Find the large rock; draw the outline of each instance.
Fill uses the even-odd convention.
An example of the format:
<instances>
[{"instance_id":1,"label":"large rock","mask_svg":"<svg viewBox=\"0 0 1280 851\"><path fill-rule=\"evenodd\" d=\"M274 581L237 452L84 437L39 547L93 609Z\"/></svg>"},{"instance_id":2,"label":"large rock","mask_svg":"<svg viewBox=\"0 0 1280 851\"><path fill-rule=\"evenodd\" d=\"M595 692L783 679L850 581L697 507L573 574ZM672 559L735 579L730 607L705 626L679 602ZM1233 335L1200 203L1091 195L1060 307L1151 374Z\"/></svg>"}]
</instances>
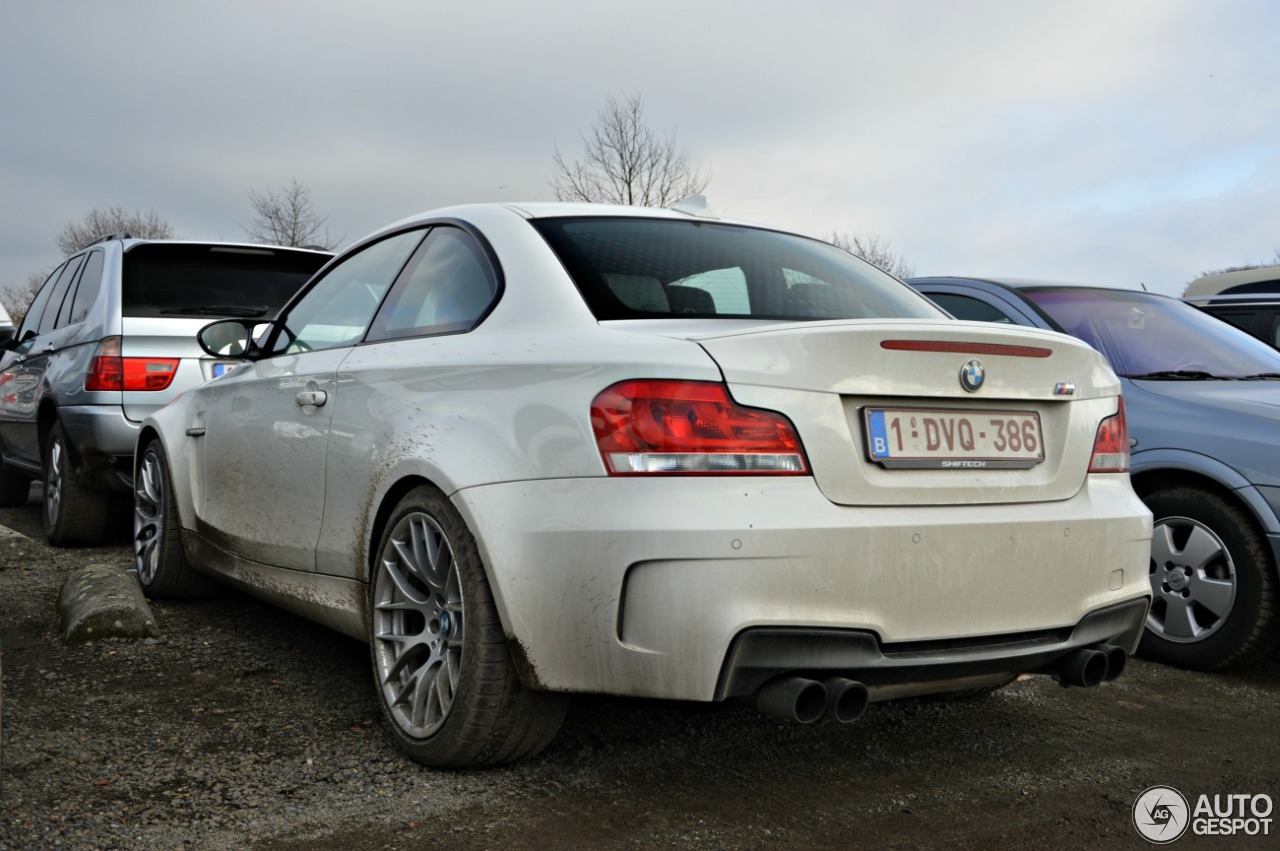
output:
<instances>
[{"instance_id":1,"label":"large rock","mask_svg":"<svg viewBox=\"0 0 1280 851\"><path fill-rule=\"evenodd\" d=\"M107 565L91 564L74 571L63 585L57 602L62 619L64 641L70 642L91 640L107 637L141 638L158 637L160 633L150 608L135 578L119 568Z\"/></svg>"}]
</instances>

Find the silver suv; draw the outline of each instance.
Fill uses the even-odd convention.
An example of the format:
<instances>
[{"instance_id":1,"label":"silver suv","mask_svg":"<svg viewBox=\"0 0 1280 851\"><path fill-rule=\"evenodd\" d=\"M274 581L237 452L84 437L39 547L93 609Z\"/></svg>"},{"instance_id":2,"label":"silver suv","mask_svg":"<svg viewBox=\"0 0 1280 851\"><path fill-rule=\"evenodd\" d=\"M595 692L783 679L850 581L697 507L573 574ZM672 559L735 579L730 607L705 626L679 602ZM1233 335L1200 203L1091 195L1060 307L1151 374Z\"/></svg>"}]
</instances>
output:
<instances>
[{"instance_id":1,"label":"silver suv","mask_svg":"<svg viewBox=\"0 0 1280 851\"><path fill-rule=\"evenodd\" d=\"M115 504L131 504L131 462L140 421L185 390L220 374L237 360L220 361L203 355L194 334L213 318L271 318L294 292L331 257L330 252L248 244L142 240L125 236L102 238L71 256L50 275L33 301L13 339L3 344L0 359L0 507L25 504L32 480L42 480L44 528L50 543L61 546L97 544L104 539Z\"/></svg>"}]
</instances>

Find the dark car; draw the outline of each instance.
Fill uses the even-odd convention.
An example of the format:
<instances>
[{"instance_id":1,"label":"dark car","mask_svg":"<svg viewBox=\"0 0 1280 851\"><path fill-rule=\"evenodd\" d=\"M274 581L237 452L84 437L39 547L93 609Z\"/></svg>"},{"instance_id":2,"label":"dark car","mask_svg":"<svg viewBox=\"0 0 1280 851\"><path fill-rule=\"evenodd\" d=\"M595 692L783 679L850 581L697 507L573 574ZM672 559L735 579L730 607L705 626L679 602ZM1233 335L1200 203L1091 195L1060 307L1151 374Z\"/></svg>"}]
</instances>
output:
<instances>
[{"instance_id":1,"label":"dark car","mask_svg":"<svg viewBox=\"0 0 1280 851\"><path fill-rule=\"evenodd\" d=\"M1145 292L1020 280L930 276L907 281L957 318L1023 325L1066 332L1082 339L1104 354L1121 380L1131 436L1131 475L1134 488L1153 512L1155 525L1150 573L1153 603L1139 651L1150 658L1191 669L1212 670L1243 664L1270 652L1280 639L1277 571L1280 545L1280 351L1178 299Z\"/></svg>"}]
</instances>

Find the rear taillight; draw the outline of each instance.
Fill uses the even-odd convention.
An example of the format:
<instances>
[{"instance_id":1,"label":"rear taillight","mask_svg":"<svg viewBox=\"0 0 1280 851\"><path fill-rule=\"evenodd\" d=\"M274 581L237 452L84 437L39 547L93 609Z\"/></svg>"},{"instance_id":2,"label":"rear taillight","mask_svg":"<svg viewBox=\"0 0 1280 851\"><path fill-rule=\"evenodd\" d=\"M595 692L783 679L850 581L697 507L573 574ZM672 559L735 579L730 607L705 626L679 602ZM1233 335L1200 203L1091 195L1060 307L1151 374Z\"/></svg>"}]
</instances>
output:
<instances>
[{"instance_id":1,"label":"rear taillight","mask_svg":"<svg viewBox=\"0 0 1280 851\"><path fill-rule=\"evenodd\" d=\"M120 337L109 337L102 341L91 360L85 383L85 391L157 391L166 389L171 383L178 367L179 359L165 358L121 357Z\"/></svg>"},{"instance_id":2,"label":"rear taillight","mask_svg":"<svg viewBox=\"0 0 1280 851\"><path fill-rule=\"evenodd\" d=\"M591 404L591 420L599 449L610 475L696 474L805 475L809 470L797 433L788 419L777 412L740 407L733 401L723 383L670 380L630 380L615 384L601 392Z\"/></svg>"},{"instance_id":3,"label":"rear taillight","mask_svg":"<svg viewBox=\"0 0 1280 851\"><path fill-rule=\"evenodd\" d=\"M1118 409L1116 414L1103 420L1098 427L1088 472L1093 473L1108 473L1129 472L1129 441L1124 402L1122 396L1118 401Z\"/></svg>"}]
</instances>

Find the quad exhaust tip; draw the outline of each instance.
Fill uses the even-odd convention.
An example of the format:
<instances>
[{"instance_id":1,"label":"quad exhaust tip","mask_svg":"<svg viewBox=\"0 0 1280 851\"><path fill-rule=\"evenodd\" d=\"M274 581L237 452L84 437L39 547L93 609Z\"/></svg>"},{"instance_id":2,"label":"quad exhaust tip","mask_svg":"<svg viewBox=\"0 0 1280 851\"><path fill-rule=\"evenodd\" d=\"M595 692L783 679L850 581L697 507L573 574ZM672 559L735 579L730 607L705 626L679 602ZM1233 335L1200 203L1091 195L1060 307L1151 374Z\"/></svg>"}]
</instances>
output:
<instances>
[{"instance_id":1,"label":"quad exhaust tip","mask_svg":"<svg viewBox=\"0 0 1280 851\"><path fill-rule=\"evenodd\" d=\"M821 681L797 675L781 676L769 682L756 693L756 706L764 714L805 724L813 723L825 717L843 724L852 723L863 715L870 702L868 689L863 683L835 675ZM1094 687L1118 678L1126 668L1128 655L1122 647L1106 644L1097 644L1071 651L1053 666L1052 674L1064 686Z\"/></svg>"}]
</instances>

